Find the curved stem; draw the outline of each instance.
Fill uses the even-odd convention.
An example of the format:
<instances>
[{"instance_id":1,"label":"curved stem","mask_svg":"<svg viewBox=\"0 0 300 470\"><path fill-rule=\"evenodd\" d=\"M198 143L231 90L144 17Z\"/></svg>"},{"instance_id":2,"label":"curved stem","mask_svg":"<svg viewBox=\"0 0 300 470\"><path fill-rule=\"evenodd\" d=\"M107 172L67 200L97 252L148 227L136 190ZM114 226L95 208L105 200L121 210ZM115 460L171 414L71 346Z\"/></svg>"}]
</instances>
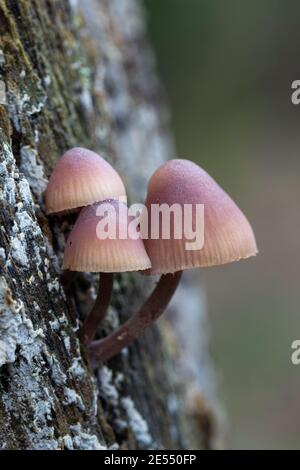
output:
<instances>
[{"instance_id":1,"label":"curved stem","mask_svg":"<svg viewBox=\"0 0 300 470\"><path fill-rule=\"evenodd\" d=\"M110 301L112 293L113 285L114 273L100 273L100 280L99 284L97 297L94 305L91 311L83 323L79 333L79 336L83 343L87 345L92 341L96 333L97 329L104 318L106 314Z\"/></svg>"},{"instance_id":2,"label":"curved stem","mask_svg":"<svg viewBox=\"0 0 300 470\"><path fill-rule=\"evenodd\" d=\"M180 280L182 271L173 274L162 275L154 290L150 296L139 311L134 315L121 327L106 338L92 342L89 348L91 359L95 363L99 360L105 362L120 352L123 348L127 346L135 339L144 333L144 332L164 311L175 291Z\"/></svg>"}]
</instances>

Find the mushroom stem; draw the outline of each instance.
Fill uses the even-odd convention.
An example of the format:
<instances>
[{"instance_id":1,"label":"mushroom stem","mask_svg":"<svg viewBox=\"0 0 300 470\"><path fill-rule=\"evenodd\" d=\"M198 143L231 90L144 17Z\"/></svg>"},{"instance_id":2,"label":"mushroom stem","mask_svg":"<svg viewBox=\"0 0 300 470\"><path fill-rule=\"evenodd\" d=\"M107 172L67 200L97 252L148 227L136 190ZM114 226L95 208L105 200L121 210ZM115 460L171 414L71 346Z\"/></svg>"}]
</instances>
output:
<instances>
[{"instance_id":1,"label":"mushroom stem","mask_svg":"<svg viewBox=\"0 0 300 470\"><path fill-rule=\"evenodd\" d=\"M68 290L78 274L76 271L64 270L62 274L60 279L63 286L65 290Z\"/></svg>"},{"instance_id":2,"label":"mushroom stem","mask_svg":"<svg viewBox=\"0 0 300 470\"><path fill-rule=\"evenodd\" d=\"M99 284L97 297L94 305L91 311L83 323L79 333L79 337L85 345L88 345L93 339L96 333L97 329L104 318L106 314L110 301L112 293L113 287L114 273L100 273L100 280Z\"/></svg>"},{"instance_id":3,"label":"mushroom stem","mask_svg":"<svg viewBox=\"0 0 300 470\"><path fill-rule=\"evenodd\" d=\"M146 329L163 313L174 293L179 283L182 272L179 271L174 274L170 274L162 275L153 292L138 312L134 315L121 327L106 338L92 342L89 347L90 356L93 363L100 361L107 361L117 354L125 347L138 337L143 334Z\"/></svg>"}]
</instances>

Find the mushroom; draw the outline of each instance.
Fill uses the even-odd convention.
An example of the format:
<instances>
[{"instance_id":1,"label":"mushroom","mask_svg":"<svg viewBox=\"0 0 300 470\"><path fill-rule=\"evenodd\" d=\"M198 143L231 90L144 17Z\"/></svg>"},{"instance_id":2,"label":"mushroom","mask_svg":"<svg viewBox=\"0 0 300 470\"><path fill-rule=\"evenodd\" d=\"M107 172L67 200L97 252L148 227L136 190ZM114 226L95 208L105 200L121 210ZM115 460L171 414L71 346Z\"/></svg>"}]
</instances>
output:
<instances>
[{"instance_id":1,"label":"mushroom","mask_svg":"<svg viewBox=\"0 0 300 470\"><path fill-rule=\"evenodd\" d=\"M82 209L67 241L64 256L63 268L78 271L101 272L100 277L104 276L104 284L101 284L101 290L98 294L93 308L84 322L80 332L80 337L85 344L89 344L93 338L97 328L104 316L110 301L113 281L113 273L118 272L147 270L152 266L141 238L134 239L127 236L128 232L128 227L132 219L128 214L127 204L114 200L107 200ZM105 231L105 226L114 228L111 233Z\"/></svg>"},{"instance_id":2,"label":"mushroom","mask_svg":"<svg viewBox=\"0 0 300 470\"><path fill-rule=\"evenodd\" d=\"M119 175L112 167L109 163L96 153L84 148L74 148L67 151L58 161L54 169L47 186L45 197L46 208L48 214L55 214L72 210L111 198L115 199L120 198L126 202L126 193L124 185Z\"/></svg>"},{"instance_id":3,"label":"mushroom","mask_svg":"<svg viewBox=\"0 0 300 470\"><path fill-rule=\"evenodd\" d=\"M94 362L98 360L105 361L117 354L133 340L142 334L148 326L162 314L175 291L180 280L182 270L209 266L220 265L247 258L257 254L256 241L251 227L245 216L225 191L202 169L192 161L175 159L169 161L156 170L149 183L146 203L148 222L150 229L153 222L151 215L151 209L154 204L166 204L170 207L177 203L183 210L185 205L190 204L193 208L192 225L195 226L195 207L199 204L204 205L204 247L194 250L186 250L187 239L184 235L178 240L174 234L174 217L171 221L170 239L163 239L160 232L156 240L150 237L144 240L146 250L150 258L152 266L149 274L162 274L153 292L140 310L115 332L103 339L91 343L90 348L91 357Z\"/></svg>"}]
</instances>

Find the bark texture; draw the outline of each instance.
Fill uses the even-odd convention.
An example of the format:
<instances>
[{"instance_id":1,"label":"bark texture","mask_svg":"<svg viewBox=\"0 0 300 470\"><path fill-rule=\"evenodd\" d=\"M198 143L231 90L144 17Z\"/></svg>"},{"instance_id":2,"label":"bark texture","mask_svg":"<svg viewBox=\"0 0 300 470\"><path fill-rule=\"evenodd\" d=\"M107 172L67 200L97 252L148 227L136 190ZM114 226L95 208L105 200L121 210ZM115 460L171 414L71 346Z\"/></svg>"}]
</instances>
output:
<instances>
[{"instance_id":1,"label":"bark texture","mask_svg":"<svg viewBox=\"0 0 300 470\"><path fill-rule=\"evenodd\" d=\"M168 128L166 108L161 104L159 88L153 69L153 58L144 38L144 17L136 0L86 0L81 2L61 0L0 0L0 343L0 449L73 449L206 448L215 445L216 429L211 403L212 391L206 386L211 368L206 359L206 345L198 349L198 335L193 343L197 351L195 358L181 336L180 296L173 302L171 323L167 318L122 354L93 373L78 339L78 325L95 300L97 275L81 274L69 294L65 294L59 280L61 260L66 236L75 217L46 218L42 193L57 158L71 146L85 146L99 152L111 162L123 176L131 201L143 202L147 179L162 160L173 156L173 147ZM151 288L151 281L136 274L118 276L114 286L113 303L100 335L106 334L135 311ZM191 313L189 323L204 317L201 303L196 302L195 315ZM187 282L184 296L196 299Z\"/></svg>"}]
</instances>

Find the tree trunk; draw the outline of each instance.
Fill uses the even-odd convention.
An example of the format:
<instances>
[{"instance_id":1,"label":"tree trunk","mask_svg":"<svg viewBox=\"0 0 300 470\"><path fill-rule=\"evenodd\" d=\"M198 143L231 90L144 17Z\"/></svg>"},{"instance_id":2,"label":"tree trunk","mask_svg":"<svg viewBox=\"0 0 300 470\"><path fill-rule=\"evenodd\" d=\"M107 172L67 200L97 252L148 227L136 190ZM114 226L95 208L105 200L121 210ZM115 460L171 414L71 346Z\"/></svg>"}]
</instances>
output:
<instances>
[{"instance_id":1,"label":"tree trunk","mask_svg":"<svg viewBox=\"0 0 300 470\"><path fill-rule=\"evenodd\" d=\"M79 323L91 306L95 295L97 276L86 273L80 276L69 293L65 295L59 276L65 239L75 216L46 217L43 196L47 180L58 157L71 146L84 146L99 152L112 163L122 175L127 186L131 201L143 201L147 180L153 171L163 160L173 156L173 147L166 120L166 110L161 101L159 88L153 69L153 58L144 38L144 17L136 0L82 0L78 8L75 0L0 0L0 151L0 449L72 449L207 448L214 445L216 432L211 390L206 396L204 386L212 370L206 359L205 332L197 323L203 318L203 309L198 303L188 320L192 329L197 328L194 343L196 357L185 339L182 324L190 309L179 304L182 297L194 299L198 292L185 281L171 309L171 314L122 354L93 373L78 338ZM151 281L139 275L125 274L118 277L114 286L113 303L100 335L106 334L135 311L151 288Z\"/></svg>"}]
</instances>

